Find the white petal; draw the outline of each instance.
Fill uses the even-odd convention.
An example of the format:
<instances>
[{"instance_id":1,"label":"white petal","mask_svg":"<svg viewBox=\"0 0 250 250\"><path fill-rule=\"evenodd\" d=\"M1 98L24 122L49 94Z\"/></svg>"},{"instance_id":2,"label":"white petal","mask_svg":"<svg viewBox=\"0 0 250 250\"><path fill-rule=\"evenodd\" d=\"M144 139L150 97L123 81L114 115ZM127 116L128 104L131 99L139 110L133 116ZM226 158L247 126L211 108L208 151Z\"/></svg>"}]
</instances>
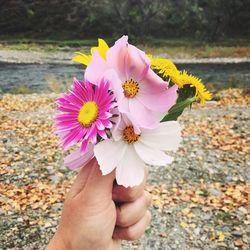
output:
<instances>
[{"instance_id":1,"label":"white petal","mask_svg":"<svg viewBox=\"0 0 250 250\"><path fill-rule=\"evenodd\" d=\"M103 141L98 143L94 148L94 153L97 160L100 166L100 170L101 170L103 175L109 174L116 167L122 158L126 149L127 145L121 141L105 140Z\"/></svg>"},{"instance_id":2,"label":"white petal","mask_svg":"<svg viewBox=\"0 0 250 250\"><path fill-rule=\"evenodd\" d=\"M86 152L85 150L84 154L80 153L80 149L77 150L73 152L64 158L64 164L69 167L69 168L73 170L78 168L83 167L94 157L93 146L94 145L90 144L87 147Z\"/></svg>"},{"instance_id":3,"label":"white petal","mask_svg":"<svg viewBox=\"0 0 250 250\"><path fill-rule=\"evenodd\" d=\"M169 164L173 161L173 157L167 155L158 149L153 148L146 145L140 142L138 142L134 144L135 149L137 153L144 162L150 165L163 166L167 164Z\"/></svg>"},{"instance_id":4,"label":"white petal","mask_svg":"<svg viewBox=\"0 0 250 250\"><path fill-rule=\"evenodd\" d=\"M140 141L149 146L152 147L162 150L173 150L173 151L177 150L182 139L181 136L181 128L178 122L174 121L166 121L168 122L164 122L160 123L159 127L153 130L143 129L140 137Z\"/></svg>"},{"instance_id":5,"label":"white petal","mask_svg":"<svg viewBox=\"0 0 250 250\"><path fill-rule=\"evenodd\" d=\"M123 185L125 187L132 187L138 185L143 181L144 177L144 171L145 165L141 159L138 156L135 151L134 147L131 145L129 146L128 146L124 155L122 159L118 165L116 169L116 178L117 182L119 185Z\"/></svg>"}]
</instances>

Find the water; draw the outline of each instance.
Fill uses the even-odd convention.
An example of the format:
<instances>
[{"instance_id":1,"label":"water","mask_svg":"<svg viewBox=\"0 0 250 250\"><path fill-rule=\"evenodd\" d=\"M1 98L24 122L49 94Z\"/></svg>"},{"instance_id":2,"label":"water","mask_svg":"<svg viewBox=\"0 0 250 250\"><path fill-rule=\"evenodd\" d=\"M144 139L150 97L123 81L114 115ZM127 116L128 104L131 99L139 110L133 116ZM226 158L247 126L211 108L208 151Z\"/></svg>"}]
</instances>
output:
<instances>
[{"instance_id":1,"label":"water","mask_svg":"<svg viewBox=\"0 0 250 250\"><path fill-rule=\"evenodd\" d=\"M0 63L0 91L5 92L12 91L20 86L25 86L33 92L43 92L49 90L48 83L54 82L61 84L71 83L74 76L83 80L83 67L79 65L44 64L12 64ZM250 85L250 63L240 63L236 64L232 63L226 64L177 64L178 69L185 69L189 72L201 78L205 84L212 84L218 87L229 87L236 86L240 87Z\"/></svg>"},{"instance_id":2,"label":"water","mask_svg":"<svg viewBox=\"0 0 250 250\"><path fill-rule=\"evenodd\" d=\"M205 64L201 63L197 64L180 64L176 66L181 70L185 69L189 72L201 78L206 85L213 84L216 88L239 87L250 87L250 63L232 63L222 64L212 63L208 64L204 63Z\"/></svg>"},{"instance_id":3,"label":"water","mask_svg":"<svg viewBox=\"0 0 250 250\"><path fill-rule=\"evenodd\" d=\"M0 89L4 92L8 92L15 89L19 86L26 86L32 90L32 92L39 92L48 90L48 83L53 81L61 84L65 84L72 81L73 77L76 77L81 80L84 73L83 66L79 65L73 65L51 64L12 64L0 63Z\"/></svg>"}]
</instances>

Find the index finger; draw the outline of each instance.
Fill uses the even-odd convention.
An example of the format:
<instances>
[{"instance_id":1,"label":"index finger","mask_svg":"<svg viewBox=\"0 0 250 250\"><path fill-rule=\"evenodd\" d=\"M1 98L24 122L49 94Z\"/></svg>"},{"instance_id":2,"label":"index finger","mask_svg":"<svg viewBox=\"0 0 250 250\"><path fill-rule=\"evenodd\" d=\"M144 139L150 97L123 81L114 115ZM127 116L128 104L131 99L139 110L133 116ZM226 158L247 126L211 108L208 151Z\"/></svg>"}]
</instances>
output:
<instances>
[{"instance_id":1,"label":"index finger","mask_svg":"<svg viewBox=\"0 0 250 250\"><path fill-rule=\"evenodd\" d=\"M148 168L145 168L145 172L143 182L139 185L138 186L125 188L124 186L115 184L112 191L112 199L116 202L132 202L139 198L142 195L145 188L147 176L148 176Z\"/></svg>"}]
</instances>

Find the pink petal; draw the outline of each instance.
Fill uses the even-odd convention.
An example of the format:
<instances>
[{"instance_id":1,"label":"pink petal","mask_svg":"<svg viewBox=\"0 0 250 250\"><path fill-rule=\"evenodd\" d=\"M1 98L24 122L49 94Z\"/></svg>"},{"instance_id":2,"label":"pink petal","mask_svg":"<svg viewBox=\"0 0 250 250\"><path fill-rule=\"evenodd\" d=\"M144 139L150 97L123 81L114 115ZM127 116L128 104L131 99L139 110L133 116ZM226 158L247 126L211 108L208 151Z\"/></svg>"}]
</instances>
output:
<instances>
[{"instance_id":1,"label":"pink petal","mask_svg":"<svg viewBox=\"0 0 250 250\"><path fill-rule=\"evenodd\" d=\"M64 149L66 150L70 148L74 143L79 141L83 138L84 134L84 130L81 130L83 129L79 127L75 129L70 132L65 137L62 142L63 146Z\"/></svg>"},{"instance_id":2,"label":"pink petal","mask_svg":"<svg viewBox=\"0 0 250 250\"><path fill-rule=\"evenodd\" d=\"M91 144L89 144L84 154L81 153L79 149L70 154L64 158L64 164L70 168L72 170L82 167L84 167L94 156L93 145Z\"/></svg>"},{"instance_id":3,"label":"pink petal","mask_svg":"<svg viewBox=\"0 0 250 250\"><path fill-rule=\"evenodd\" d=\"M147 108L139 101L135 98L131 98L129 101L129 108L132 119L141 127L151 129L157 127L159 123L156 120L152 112Z\"/></svg>"},{"instance_id":4,"label":"pink petal","mask_svg":"<svg viewBox=\"0 0 250 250\"><path fill-rule=\"evenodd\" d=\"M80 149L81 154L85 153L85 152L87 148L88 142L90 142L86 139L87 140L83 140L81 144Z\"/></svg>"},{"instance_id":5,"label":"pink petal","mask_svg":"<svg viewBox=\"0 0 250 250\"><path fill-rule=\"evenodd\" d=\"M138 82L140 82L144 77L147 73L150 67L150 61L149 59L144 52L132 45L128 45L128 55L126 59L126 67L128 79L132 79Z\"/></svg>"},{"instance_id":6,"label":"pink petal","mask_svg":"<svg viewBox=\"0 0 250 250\"><path fill-rule=\"evenodd\" d=\"M103 76L103 79L109 82L112 90L114 91L115 97L119 100L124 96L123 93L122 83L119 77L118 76L117 72L113 69L108 69Z\"/></svg>"},{"instance_id":7,"label":"pink petal","mask_svg":"<svg viewBox=\"0 0 250 250\"><path fill-rule=\"evenodd\" d=\"M105 60L99 55L98 50L95 50L92 56L92 59L90 63L87 67L85 71L85 79L92 83L97 85L100 79L103 75L104 73L107 69L107 64Z\"/></svg>"},{"instance_id":8,"label":"pink petal","mask_svg":"<svg viewBox=\"0 0 250 250\"><path fill-rule=\"evenodd\" d=\"M171 87L170 88L158 93L159 94L150 94L150 92L146 94L139 94L137 98L149 109L156 112L168 112L169 109L176 103L177 97L177 91L178 87L175 85ZM154 86L155 85L152 85L152 89Z\"/></svg>"},{"instance_id":9,"label":"pink petal","mask_svg":"<svg viewBox=\"0 0 250 250\"><path fill-rule=\"evenodd\" d=\"M129 113L129 101L130 99L123 96L122 98L118 100L118 108L120 112L125 113Z\"/></svg>"},{"instance_id":10,"label":"pink petal","mask_svg":"<svg viewBox=\"0 0 250 250\"><path fill-rule=\"evenodd\" d=\"M107 135L105 131L101 130L99 130L98 133L103 139L107 139Z\"/></svg>"},{"instance_id":11,"label":"pink petal","mask_svg":"<svg viewBox=\"0 0 250 250\"><path fill-rule=\"evenodd\" d=\"M128 54L127 48L128 42L128 38L127 36L123 36L115 42L115 45L108 50L107 55L107 62L110 68L114 69L117 73L120 79L123 81L127 80L126 65L127 67L126 63Z\"/></svg>"},{"instance_id":12,"label":"pink petal","mask_svg":"<svg viewBox=\"0 0 250 250\"><path fill-rule=\"evenodd\" d=\"M105 128L105 127L101 121L99 120L98 119L95 123L96 126L98 130L104 130Z\"/></svg>"},{"instance_id":13,"label":"pink petal","mask_svg":"<svg viewBox=\"0 0 250 250\"><path fill-rule=\"evenodd\" d=\"M145 76L139 83L139 87L140 87L139 93L148 94L157 94L167 89L168 85L169 84L160 77L152 70L150 69Z\"/></svg>"},{"instance_id":14,"label":"pink petal","mask_svg":"<svg viewBox=\"0 0 250 250\"><path fill-rule=\"evenodd\" d=\"M145 54L145 53L134 46L128 44L128 36L124 36L117 40L114 46L110 48L107 54L107 61L110 67L114 69L118 73L119 77L123 82L132 78L132 79L136 81L140 81L148 71L150 66L150 62L149 58Z\"/></svg>"}]
</instances>

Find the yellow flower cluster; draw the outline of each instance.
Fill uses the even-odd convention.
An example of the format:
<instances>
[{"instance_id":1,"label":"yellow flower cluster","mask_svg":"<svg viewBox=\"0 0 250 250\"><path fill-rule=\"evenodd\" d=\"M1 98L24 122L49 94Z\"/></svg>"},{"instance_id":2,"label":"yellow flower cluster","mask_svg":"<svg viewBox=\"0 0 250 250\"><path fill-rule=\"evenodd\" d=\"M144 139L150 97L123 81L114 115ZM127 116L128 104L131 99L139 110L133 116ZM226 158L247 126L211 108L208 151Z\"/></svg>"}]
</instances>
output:
<instances>
[{"instance_id":1,"label":"yellow flower cluster","mask_svg":"<svg viewBox=\"0 0 250 250\"><path fill-rule=\"evenodd\" d=\"M151 68L159 74L170 82L177 85L180 89L181 88L185 85L190 85L191 87L195 87L196 91L195 95L198 101L202 103L204 103L212 98L211 93L207 90L206 89L204 85L200 79L192 75L187 73L185 70L182 72L178 70L174 64L174 63L167 59L157 58L153 58L150 54L149 57L151 60Z\"/></svg>"},{"instance_id":2,"label":"yellow flower cluster","mask_svg":"<svg viewBox=\"0 0 250 250\"><path fill-rule=\"evenodd\" d=\"M184 70L181 75L182 86L186 85L190 85L191 87L195 87L196 91L196 97L201 103L205 103L207 101L212 99L212 95L211 94L205 87L201 80L197 77L190 74L189 74Z\"/></svg>"},{"instance_id":3,"label":"yellow flower cluster","mask_svg":"<svg viewBox=\"0 0 250 250\"><path fill-rule=\"evenodd\" d=\"M151 61L151 69L158 73L162 77L169 82L177 85L180 89L185 85L189 85L196 88L196 99L202 103L205 103L206 101L211 100L211 92L207 91L204 85L200 79L190 74L185 71L182 72L177 69L174 63L167 59L157 58L153 58L152 55L147 55ZM90 55L87 55L80 52L76 52L76 56L71 59L87 66L90 62L93 54L96 49L102 58L106 60L106 54L109 48L106 42L102 39L98 39L98 47L93 47L90 51Z\"/></svg>"},{"instance_id":4,"label":"yellow flower cluster","mask_svg":"<svg viewBox=\"0 0 250 250\"><path fill-rule=\"evenodd\" d=\"M177 85L179 88L182 87L181 82L181 73L171 61L167 59L158 58L154 58L150 55L148 55L151 61L151 69L158 73L159 75L169 82L170 82Z\"/></svg>"}]
</instances>

